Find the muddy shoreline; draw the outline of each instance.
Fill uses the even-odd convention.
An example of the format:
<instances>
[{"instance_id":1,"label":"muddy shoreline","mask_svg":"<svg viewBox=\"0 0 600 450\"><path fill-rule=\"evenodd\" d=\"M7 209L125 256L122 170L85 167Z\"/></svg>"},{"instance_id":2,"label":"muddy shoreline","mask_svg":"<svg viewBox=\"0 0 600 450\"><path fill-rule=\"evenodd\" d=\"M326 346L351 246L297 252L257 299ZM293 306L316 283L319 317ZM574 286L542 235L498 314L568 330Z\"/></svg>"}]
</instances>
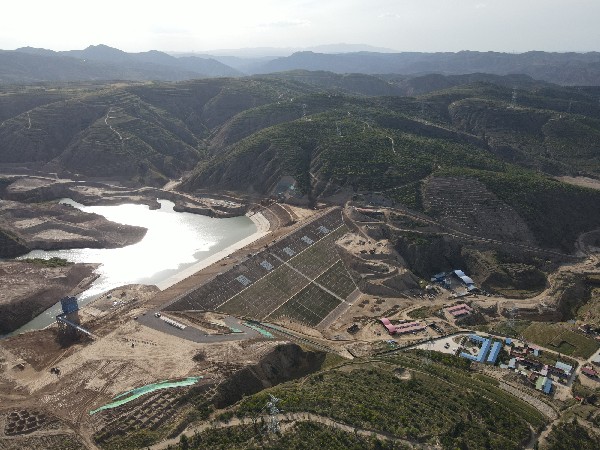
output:
<instances>
[{"instance_id":1,"label":"muddy shoreline","mask_svg":"<svg viewBox=\"0 0 600 450\"><path fill-rule=\"evenodd\" d=\"M178 212L189 212L204 215L211 217L225 218L243 215L248 211L249 205L245 201L238 198L220 195L203 195L199 197L171 190L150 187L132 188L90 181L77 181L37 176L11 176L4 179L4 187L0 189L0 196L4 199L24 203L38 203L67 198L88 206L102 206L132 203L148 205L152 209L157 209L161 207L157 199L171 200L175 205L174 210Z\"/></svg>"},{"instance_id":2,"label":"muddy shoreline","mask_svg":"<svg viewBox=\"0 0 600 450\"><path fill-rule=\"evenodd\" d=\"M147 232L146 228L121 224L109 221L101 215L84 212L70 205L57 203L60 198L70 198L87 206L95 205L144 204L153 209L160 208L159 198L175 202L174 210L221 218L239 216L248 213L249 203L227 195L206 195L201 198L167 190L152 188L135 189L96 182L85 182L38 176L0 176L0 258L12 258L25 254L34 249L49 250L84 248L119 248L140 242ZM0 299L0 335L16 330L53 305L64 295L75 295L87 289L99 275L94 273L95 264L73 264L63 267L46 267L12 260L0 261L0 284L4 287ZM240 247L264 236L269 230L269 222L258 213L252 218L259 228L255 234L228 249L228 254ZM174 275L173 279L161 288L175 283L197 271L197 267L192 271L188 270Z\"/></svg>"},{"instance_id":3,"label":"muddy shoreline","mask_svg":"<svg viewBox=\"0 0 600 450\"><path fill-rule=\"evenodd\" d=\"M160 209L159 199L173 201L175 212L186 212L218 218L226 218L244 215L249 211L249 203L238 198L219 194L198 197L170 190L147 187L135 189L92 181L77 181L40 176L0 175L0 252L0 258L11 258L22 255L34 249L49 250L80 248L119 248L139 242L147 232L145 228L113 223L96 214L85 213L67 205L55 204L59 199L68 198L87 206L104 206L130 203L147 205L151 209Z\"/></svg>"}]
</instances>

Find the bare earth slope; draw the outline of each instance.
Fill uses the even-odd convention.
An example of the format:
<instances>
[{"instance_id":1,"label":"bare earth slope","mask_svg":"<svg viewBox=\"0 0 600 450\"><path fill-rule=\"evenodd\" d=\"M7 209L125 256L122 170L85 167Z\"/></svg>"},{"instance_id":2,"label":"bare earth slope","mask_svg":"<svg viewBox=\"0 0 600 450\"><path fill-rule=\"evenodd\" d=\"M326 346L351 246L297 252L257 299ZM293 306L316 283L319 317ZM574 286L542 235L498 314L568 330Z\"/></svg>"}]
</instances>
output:
<instances>
[{"instance_id":1,"label":"bare earth slope","mask_svg":"<svg viewBox=\"0 0 600 450\"><path fill-rule=\"evenodd\" d=\"M1 200L0 205L0 229L6 231L15 236L30 249L41 249L45 250L73 248L111 248L120 247L132 244L142 239L146 232L144 228L112 223L100 215L86 213L68 205L62 204L27 204Z\"/></svg>"},{"instance_id":2,"label":"bare earth slope","mask_svg":"<svg viewBox=\"0 0 600 450\"><path fill-rule=\"evenodd\" d=\"M61 267L52 267L20 261L2 261L0 265L0 335L13 331L29 321L58 301L61 297L81 290L95 279L94 271L96 264L71 264Z\"/></svg>"}]
</instances>

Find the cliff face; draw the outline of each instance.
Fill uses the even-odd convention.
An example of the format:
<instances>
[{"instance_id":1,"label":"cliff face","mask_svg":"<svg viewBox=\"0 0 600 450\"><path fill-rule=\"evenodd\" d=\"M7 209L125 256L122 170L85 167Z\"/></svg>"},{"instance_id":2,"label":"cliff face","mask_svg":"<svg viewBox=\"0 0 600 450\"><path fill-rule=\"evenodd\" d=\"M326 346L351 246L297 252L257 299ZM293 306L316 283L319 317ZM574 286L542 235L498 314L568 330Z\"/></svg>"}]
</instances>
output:
<instances>
[{"instance_id":1,"label":"cliff face","mask_svg":"<svg viewBox=\"0 0 600 450\"><path fill-rule=\"evenodd\" d=\"M5 231L0 230L0 258L11 258L25 253L29 250L23 243L19 241L17 237L8 233Z\"/></svg>"},{"instance_id":2,"label":"cliff face","mask_svg":"<svg viewBox=\"0 0 600 450\"><path fill-rule=\"evenodd\" d=\"M61 267L50 267L43 265L21 261L0 262L0 276L3 286L0 292L0 335L14 331L31 320L65 296L81 290L95 279L94 271L96 264L71 264Z\"/></svg>"},{"instance_id":3,"label":"cliff face","mask_svg":"<svg viewBox=\"0 0 600 450\"><path fill-rule=\"evenodd\" d=\"M461 248L460 244L440 236L428 236L425 238L410 236L400 236L396 244L396 249L406 262L408 267L416 274L427 280L434 274L456 268L465 267L465 262L461 254Z\"/></svg>"}]
</instances>

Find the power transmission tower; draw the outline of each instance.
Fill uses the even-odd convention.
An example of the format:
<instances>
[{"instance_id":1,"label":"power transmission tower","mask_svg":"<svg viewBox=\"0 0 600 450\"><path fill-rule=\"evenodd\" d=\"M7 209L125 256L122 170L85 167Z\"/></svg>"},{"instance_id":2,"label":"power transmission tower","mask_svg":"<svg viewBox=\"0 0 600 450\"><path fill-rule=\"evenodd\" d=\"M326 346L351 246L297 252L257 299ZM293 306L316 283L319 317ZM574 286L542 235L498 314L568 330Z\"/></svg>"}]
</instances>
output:
<instances>
[{"instance_id":1,"label":"power transmission tower","mask_svg":"<svg viewBox=\"0 0 600 450\"><path fill-rule=\"evenodd\" d=\"M267 432L275 434L280 431L280 425L278 420L277 415L281 412L277 405L282 399L277 398L271 394L269 394L270 398L268 402L266 403L265 407L269 414L269 419L267 423Z\"/></svg>"},{"instance_id":2,"label":"power transmission tower","mask_svg":"<svg viewBox=\"0 0 600 450\"><path fill-rule=\"evenodd\" d=\"M514 88L512 92L511 106L516 107L517 105L517 101L518 97L516 88Z\"/></svg>"},{"instance_id":3,"label":"power transmission tower","mask_svg":"<svg viewBox=\"0 0 600 450\"><path fill-rule=\"evenodd\" d=\"M431 364L431 353L433 348L433 344L434 344L432 339L429 339L429 340L425 342L425 352L422 358L421 359L423 364L427 365Z\"/></svg>"}]
</instances>

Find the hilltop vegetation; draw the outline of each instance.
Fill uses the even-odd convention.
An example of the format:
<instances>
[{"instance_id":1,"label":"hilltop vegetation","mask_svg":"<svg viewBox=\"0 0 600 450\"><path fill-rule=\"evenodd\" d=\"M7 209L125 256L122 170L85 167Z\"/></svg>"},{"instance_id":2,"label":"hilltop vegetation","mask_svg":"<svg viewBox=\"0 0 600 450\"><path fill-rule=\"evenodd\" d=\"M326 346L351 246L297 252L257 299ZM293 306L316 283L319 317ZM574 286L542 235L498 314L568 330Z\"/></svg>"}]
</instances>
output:
<instances>
[{"instance_id":1,"label":"hilltop vegetation","mask_svg":"<svg viewBox=\"0 0 600 450\"><path fill-rule=\"evenodd\" d=\"M468 361L437 354L430 360L424 360L420 353L408 353L378 360L349 363L336 368L319 372L296 381L286 383L243 399L230 411L238 418L252 418L261 410L271 394L281 399L280 408L287 413L310 413L329 418L358 430L371 430L395 438L426 444L439 443L446 449L462 448L467 449L493 448L518 449L530 437L530 426L538 430L546 421L535 409L500 390L492 379L470 374ZM191 440L189 448L199 448L209 442L221 445L216 448L238 448L240 441L235 437L242 433L250 446L258 446L263 438L259 429L251 427L212 431L200 434ZM299 424L281 437L293 442L305 437L306 429L314 429L318 436L327 433L338 434L334 441L351 439L346 435L316 425ZM323 448L341 448L337 443ZM292 445L275 448L298 448ZM225 413L222 418L231 417L231 413Z\"/></svg>"},{"instance_id":2,"label":"hilltop vegetation","mask_svg":"<svg viewBox=\"0 0 600 450\"><path fill-rule=\"evenodd\" d=\"M548 438L546 445L542 447L545 450L552 450L573 449L588 450L597 449L600 445L600 437L591 430L586 427L579 424L575 418L570 422L564 422L557 425L553 426Z\"/></svg>"},{"instance_id":3,"label":"hilltop vegetation","mask_svg":"<svg viewBox=\"0 0 600 450\"><path fill-rule=\"evenodd\" d=\"M254 426L240 426L209 430L188 439L184 438L177 448L181 450L203 449L205 448L229 450L235 449L246 450L297 450L306 449L339 450L401 450L411 448L403 444L380 440L374 437L369 438L335 429L327 426L314 423L305 423L299 422L279 435L271 436L266 435Z\"/></svg>"},{"instance_id":4,"label":"hilltop vegetation","mask_svg":"<svg viewBox=\"0 0 600 450\"><path fill-rule=\"evenodd\" d=\"M556 175L600 177L600 109L595 88L568 88L535 81L527 77L457 76L452 78L424 77L418 89L427 93L420 97L400 97L393 81L364 75L345 76L322 72L295 72L251 78L198 80L189 82L98 86L27 90L6 90L0 100L10 107L0 127L0 164L19 165L63 174L116 179L126 183L157 186L188 173L179 189L192 192L198 189L228 189L269 195L284 175L295 178L297 191L310 202L349 189L357 193L375 191L407 207L424 210L427 183L434 177L468 177L478 179L495 197L513 207L535 237L537 245L571 251L578 234L593 229L600 221L600 192L555 182ZM442 90L430 92L430 86L448 86Z\"/></svg>"}]
</instances>

